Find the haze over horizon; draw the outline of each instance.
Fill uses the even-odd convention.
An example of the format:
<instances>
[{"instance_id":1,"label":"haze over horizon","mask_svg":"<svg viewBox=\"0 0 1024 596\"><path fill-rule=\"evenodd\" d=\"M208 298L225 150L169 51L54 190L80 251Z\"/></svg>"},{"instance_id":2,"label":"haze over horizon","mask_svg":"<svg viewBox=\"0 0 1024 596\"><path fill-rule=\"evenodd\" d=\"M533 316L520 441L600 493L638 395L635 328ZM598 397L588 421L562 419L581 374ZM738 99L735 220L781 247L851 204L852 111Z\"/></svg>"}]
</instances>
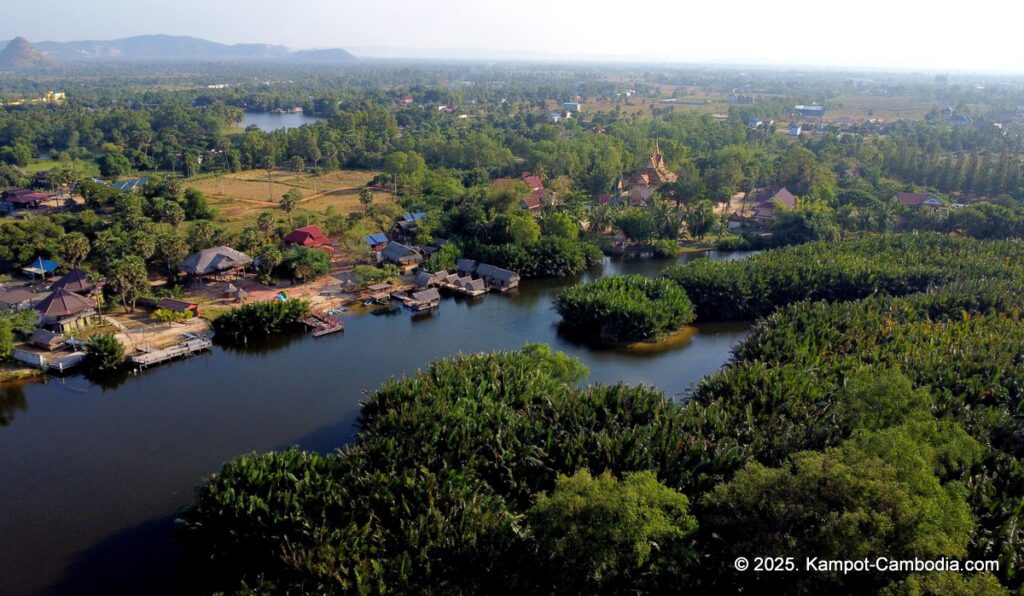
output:
<instances>
[{"instance_id":1,"label":"haze over horizon","mask_svg":"<svg viewBox=\"0 0 1024 596\"><path fill-rule=\"evenodd\" d=\"M1024 15L1024 5L987 0L977 0L966 10L945 0L930 4L927 9L879 0L837 5L801 0L783 0L769 6L750 0L690 5L663 0L632 4L567 0L557 4L535 0L499 4L460 0L377 0L373 2L297 0L286 8L267 0L181 1L173 4L122 0L103 0L71 5L60 0L37 0L29 10L11 11L0 25L0 40L21 36L33 41L105 40L148 34L187 35L224 43L269 43L300 49L341 47L369 56L406 57L451 57L480 50L480 57L610 58L668 62L1004 72L1023 72L1014 37L1001 23L1017 23Z\"/></svg>"}]
</instances>

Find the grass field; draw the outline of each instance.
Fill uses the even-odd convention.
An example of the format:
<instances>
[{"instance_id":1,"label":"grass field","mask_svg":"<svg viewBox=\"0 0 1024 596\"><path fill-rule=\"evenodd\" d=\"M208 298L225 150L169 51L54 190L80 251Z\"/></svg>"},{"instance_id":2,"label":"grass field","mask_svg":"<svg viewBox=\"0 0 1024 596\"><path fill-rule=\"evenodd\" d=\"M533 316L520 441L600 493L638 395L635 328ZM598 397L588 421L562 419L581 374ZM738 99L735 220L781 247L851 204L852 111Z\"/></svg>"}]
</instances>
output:
<instances>
[{"instance_id":1,"label":"grass field","mask_svg":"<svg viewBox=\"0 0 1024 596\"><path fill-rule=\"evenodd\" d=\"M76 168L78 172L87 177L99 177L100 173L98 164L92 160L80 160L76 162L63 162L56 160L37 160L21 168L31 174L42 171L47 171L57 167L72 167Z\"/></svg>"},{"instance_id":2,"label":"grass field","mask_svg":"<svg viewBox=\"0 0 1024 596\"><path fill-rule=\"evenodd\" d=\"M280 210L279 203L282 196L293 188L298 188L304 195L293 213L293 218L301 223L304 213L321 213L332 206L337 213L344 214L359 210L358 192L379 172L343 170L317 177L307 174L296 175L283 170L272 172L269 178L265 170L250 170L241 172L214 176L188 182L186 186L195 187L207 195L210 205L218 210L222 221L230 227L241 228L254 222L260 212L267 210ZM375 192L375 203L392 202L393 198L391 193Z\"/></svg>"},{"instance_id":3,"label":"grass field","mask_svg":"<svg viewBox=\"0 0 1024 596\"><path fill-rule=\"evenodd\" d=\"M890 122L902 119L907 120L921 120L930 109L938 105L919 98L900 96L882 96L850 94L830 99L827 103L828 109L825 120L829 121L842 117L861 119L875 118Z\"/></svg>"}]
</instances>

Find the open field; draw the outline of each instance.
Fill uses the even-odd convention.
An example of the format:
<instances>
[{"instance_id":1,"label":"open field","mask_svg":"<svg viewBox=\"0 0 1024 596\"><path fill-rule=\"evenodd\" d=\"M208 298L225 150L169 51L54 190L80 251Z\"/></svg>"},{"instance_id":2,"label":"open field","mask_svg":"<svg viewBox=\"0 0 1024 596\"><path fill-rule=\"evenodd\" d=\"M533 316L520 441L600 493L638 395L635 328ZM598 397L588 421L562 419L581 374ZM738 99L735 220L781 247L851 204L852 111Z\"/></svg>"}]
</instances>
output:
<instances>
[{"instance_id":1,"label":"open field","mask_svg":"<svg viewBox=\"0 0 1024 596\"><path fill-rule=\"evenodd\" d=\"M88 177L99 177L100 173L98 164L93 160L80 160L73 162L63 162L56 160L36 160L21 168L31 174L42 171L47 171L59 167L76 168L81 175Z\"/></svg>"},{"instance_id":2,"label":"open field","mask_svg":"<svg viewBox=\"0 0 1024 596\"><path fill-rule=\"evenodd\" d=\"M861 119L875 118L890 122L901 119L910 120L921 120L931 108L939 106L918 98L902 96L883 96L850 94L831 99L827 103L827 112L825 120L830 121L837 118L846 117Z\"/></svg>"},{"instance_id":3,"label":"open field","mask_svg":"<svg viewBox=\"0 0 1024 596\"><path fill-rule=\"evenodd\" d=\"M304 194L293 214L293 218L302 222L302 214L308 212L322 212L331 206L340 215L361 209L358 199L358 192L379 172L343 170L316 177L307 173L298 175L284 170L273 171L269 177L265 170L251 170L215 176L189 182L186 186L195 187L207 195L210 205L219 211L219 218L231 227L242 227L255 221L261 211L278 210L281 196L296 187ZM392 202L393 198L390 193L375 191L375 203Z\"/></svg>"}]
</instances>

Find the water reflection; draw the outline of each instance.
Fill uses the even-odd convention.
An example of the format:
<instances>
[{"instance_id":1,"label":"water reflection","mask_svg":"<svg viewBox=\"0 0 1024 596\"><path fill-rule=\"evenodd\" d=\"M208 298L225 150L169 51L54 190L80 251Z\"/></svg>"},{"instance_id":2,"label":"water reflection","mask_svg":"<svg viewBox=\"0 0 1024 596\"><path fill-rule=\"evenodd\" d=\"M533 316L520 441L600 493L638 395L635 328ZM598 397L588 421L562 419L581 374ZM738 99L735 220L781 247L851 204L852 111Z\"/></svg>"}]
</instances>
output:
<instances>
[{"instance_id":1,"label":"water reflection","mask_svg":"<svg viewBox=\"0 0 1024 596\"><path fill-rule=\"evenodd\" d=\"M27 403L23 384L18 383L16 384L0 385L0 426L8 426L13 420L16 412L25 411L27 407Z\"/></svg>"}]
</instances>

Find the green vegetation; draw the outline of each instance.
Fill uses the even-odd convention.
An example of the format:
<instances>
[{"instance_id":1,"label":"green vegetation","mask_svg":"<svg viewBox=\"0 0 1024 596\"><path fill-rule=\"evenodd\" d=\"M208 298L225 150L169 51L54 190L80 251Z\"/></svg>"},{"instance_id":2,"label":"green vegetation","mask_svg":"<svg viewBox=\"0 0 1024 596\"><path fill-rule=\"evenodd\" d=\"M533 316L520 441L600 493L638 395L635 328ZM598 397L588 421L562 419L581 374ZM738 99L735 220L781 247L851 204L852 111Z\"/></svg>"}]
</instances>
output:
<instances>
[{"instance_id":1,"label":"green vegetation","mask_svg":"<svg viewBox=\"0 0 1024 596\"><path fill-rule=\"evenodd\" d=\"M551 494L541 494L527 513L528 522L556 592L618 592L658 588L657 583L646 585L650 578L667 577L695 563L698 556L691 544L698 524L689 513L689 502L685 496L661 484L652 472L627 473L621 481L607 471L595 478L585 468L571 476L560 475Z\"/></svg>"},{"instance_id":2,"label":"green vegetation","mask_svg":"<svg viewBox=\"0 0 1024 596\"><path fill-rule=\"evenodd\" d=\"M717 262L701 259L667 269L663 275L679 284L695 304L700 320L723 320L761 317L770 314L776 307L804 300L854 300L877 294L901 296L968 282L972 280L1010 281L1021 279L1024 244L1018 241L984 243L936 234L905 234L872 237L838 244L816 243L765 252L744 260L733 262Z\"/></svg>"},{"instance_id":3,"label":"green vegetation","mask_svg":"<svg viewBox=\"0 0 1024 596\"><path fill-rule=\"evenodd\" d=\"M294 329L298 324L310 311L310 303L299 299L288 299L286 300L274 300L248 303L218 316L213 321L213 327L218 338L224 338L233 341L242 341L252 338L258 338Z\"/></svg>"},{"instance_id":4,"label":"green vegetation","mask_svg":"<svg viewBox=\"0 0 1024 596\"><path fill-rule=\"evenodd\" d=\"M110 372L120 368L124 361L125 355L125 349L113 333L99 333L90 337L85 346L86 364L91 371L98 372Z\"/></svg>"},{"instance_id":5,"label":"green vegetation","mask_svg":"<svg viewBox=\"0 0 1024 596\"><path fill-rule=\"evenodd\" d=\"M572 330L612 341L654 341L693 321L695 317L693 307L685 292L669 280L654 280L639 275L607 277L568 288L555 298L555 307L561 316L563 325Z\"/></svg>"},{"instance_id":6,"label":"green vegetation","mask_svg":"<svg viewBox=\"0 0 1024 596\"><path fill-rule=\"evenodd\" d=\"M1024 485L1020 454L1020 387L1024 382L1024 297L1016 270L1018 243L905 236L843 244L813 244L724 265L721 277L808 280L788 287L821 290L820 279L843 280L833 269L851 271L859 253L878 249L890 271L888 293L866 293L855 283L834 302L809 302L796 292L771 294L792 303L765 318L736 350L734 361L696 386L690 400L680 405L647 388L619 385L579 389L580 366L546 348L444 359L408 379L386 383L364 406L358 443L335 455L318 456L295 451L236 459L204 486L185 518L185 535L197 557L218 572L206 589L217 590L242 586L269 591L286 584L305 591L355 590L382 591L537 591L668 591L682 586L713 585L720 591L943 593L944 588L990 593L1019 588L1022 580L1020 487ZM734 573L731 561L754 552L793 557L995 558L1001 565L995 576L919 575L908 573ZM909 273L914 262L927 271L941 259L964 261L944 279ZM722 293L720 312L740 312L746 295ZM789 263L812 263L795 276Z\"/></svg>"},{"instance_id":7,"label":"green vegetation","mask_svg":"<svg viewBox=\"0 0 1024 596\"><path fill-rule=\"evenodd\" d=\"M330 269L330 255L322 250L300 246L292 249L283 255L282 265L289 271L293 278L301 280L309 280L328 273Z\"/></svg>"}]
</instances>

